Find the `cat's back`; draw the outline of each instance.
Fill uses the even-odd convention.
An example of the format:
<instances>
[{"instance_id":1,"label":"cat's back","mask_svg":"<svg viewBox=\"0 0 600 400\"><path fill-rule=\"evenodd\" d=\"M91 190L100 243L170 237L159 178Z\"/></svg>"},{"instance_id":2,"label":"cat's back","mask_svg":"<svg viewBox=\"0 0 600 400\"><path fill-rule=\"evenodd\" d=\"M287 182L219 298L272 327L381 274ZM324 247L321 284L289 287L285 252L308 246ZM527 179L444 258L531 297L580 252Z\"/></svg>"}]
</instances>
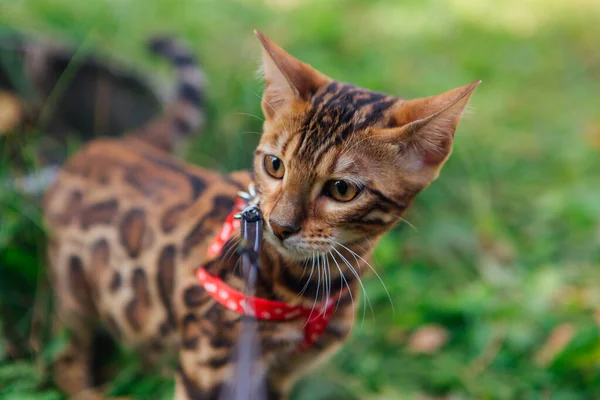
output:
<instances>
[{"instance_id":1,"label":"cat's back","mask_svg":"<svg viewBox=\"0 0 600 400\"><path fill-rule=\"evenodd\" d=\"M153 209L159 208L173 202L191 202L199 198L211 184L223 178L220 174L188 165L176 159L168 153L157 150L143 142L135 139L99 139L88 144L65 163L46 196L45 211L50 217L57 212L57 198L69 191L74 201L85 194L92 197L110 197L116 200L141 202L149 205Z\"/></svg>"},{"instance_id":2,"label":"cat's back","mask_svg":"<svg viewBox=\"0 0 600 400\"><path fill-rule=\"evenodd\" d=\"M46 221L50 229L57 230L66 225L76 224L81 230L88 230L99 224L112 224L118 211L134 208L148 215L160 214L174 207L180 210L193 205L197 212L201 210L203 201L207 200L206 209L211 207L211 198L218 194L232 197L250 180L241 173L225 176L215 171L203 169L187 164L167 153L156 149L137 139L99 139L88 144L66 162L45 197L44 206ZM160 225L162 231L173 230L174 219L165 215Z\"/></svg>"}]
</instances>

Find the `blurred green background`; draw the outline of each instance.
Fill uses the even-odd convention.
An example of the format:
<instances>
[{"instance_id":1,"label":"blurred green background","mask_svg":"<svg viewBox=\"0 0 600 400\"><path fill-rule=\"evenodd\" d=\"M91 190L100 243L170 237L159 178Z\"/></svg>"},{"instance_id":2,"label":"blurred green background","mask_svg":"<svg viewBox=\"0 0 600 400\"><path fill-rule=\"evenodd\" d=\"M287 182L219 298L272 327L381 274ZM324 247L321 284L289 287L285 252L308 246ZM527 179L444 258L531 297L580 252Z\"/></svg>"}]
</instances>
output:
<instances>
[{"instance_id":1,"label":"blurred green background","mask_svg":"<svg viewBox=\"0 0 600 400\"><path fill-rule=\"evenodd\" d=\"M204 64L208 78L209 128L185 148L186 160L223 171L248 167L261 127L259 97L262 86L255 73L261 52L251 29L258 28L291 53L338 80L409 98L433 95L481 78L483 83L472 98L470 111L457 130L455 149L439 180L421 195L405 219L410 220L386 236L377 249L375 263L393 299L395 313L379 281L370 276L365 284L375 312L360 315L351 338L333 359L298 383L294 399L600 399L600 2L596 0L370 0L269 0L265 1L129 0L3 0L0 4L0 26L69 40L87 48L98 49L136 67L168 79L171 71L145 52L143 41L157 33L170 32L189 41ZM43 234L37 202L5 190L0 193L0 305L7 316L0 322L6 337L0 337L0 399L61 399L48 377L46 366L60 342L39 339L48 328L49 294L43 279ZM120 373L106 388L113 395L169 399L173 390L170 379L141 373L135 356L126 354L120 360ZM0 160L0 175L10 174L7 159Z\"/></svg>"}]
</instances>

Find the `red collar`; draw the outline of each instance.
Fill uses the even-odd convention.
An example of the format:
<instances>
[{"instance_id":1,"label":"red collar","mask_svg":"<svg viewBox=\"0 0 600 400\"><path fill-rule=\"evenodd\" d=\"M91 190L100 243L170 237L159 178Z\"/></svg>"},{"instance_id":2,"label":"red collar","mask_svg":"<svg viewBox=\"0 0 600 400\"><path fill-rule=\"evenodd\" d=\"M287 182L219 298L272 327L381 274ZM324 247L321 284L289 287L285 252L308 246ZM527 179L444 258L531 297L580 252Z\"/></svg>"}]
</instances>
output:
<instances>
[{"instance_id":1,"label":"red collar","mask_svg":"<svg viewBox=\"0 0 600 400\"><path fill-rule=\"evenodd\" d=\"M292 320L302 318L306 320L304 327L305 340L298 350L306 349L316 342L326 329L335 309L335 301L330 301L324 308L318 307L308 307L297 305L290 305L286 303L248 296L230 287L221 279L208 273L204 267L199 267L196 274L199 283L215 300L227 308L242 315L254 317L261 320L278 321ZM240 221L233 216L244 209L246 205L242 199L238 199L235 204L234 209L229 215L213 241L208 247L207 254L210 258L218 256L221 252L225 243L240 226Z\"/></svg>"}]
</instances>

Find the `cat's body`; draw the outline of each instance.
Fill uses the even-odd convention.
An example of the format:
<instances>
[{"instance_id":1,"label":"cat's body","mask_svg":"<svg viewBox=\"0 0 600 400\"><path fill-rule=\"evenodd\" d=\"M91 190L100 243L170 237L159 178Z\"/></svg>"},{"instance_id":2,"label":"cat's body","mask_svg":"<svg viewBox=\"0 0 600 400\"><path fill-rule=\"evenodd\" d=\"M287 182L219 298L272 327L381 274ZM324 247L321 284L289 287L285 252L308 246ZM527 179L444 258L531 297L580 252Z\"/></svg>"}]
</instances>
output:
<instances>
[{"instance_id":1,"label":"cat's body","mask_svg":"<svg viewBox=\"0 0 600 400\"><path fill-rule=\"evenodd\" d=\"M267 84L262 106L266 117L265 132L256 153L254 173L267 228L255 296L291 304L322 305L326 297L336 300L337 308L324 334L309 348L299 352L306 320L258 321L258 333L263 353L258 368L267 380L268 399L286 398L293 383L304 370L333 352L350 333L360 292L358 275L369 268L366 263L378 238L395 224L419 191L433 180L449 154L454 128L475 84L437 97L408 102L333 81L293 58L259 34L263 46ZM60 322L73 332L73 340L56 367L58 385L73 393L93 385L89 374L90 352L94 322L103 322L114 335L156 361L166 354L177 356L176 399L217 399L231 380L236 361L234 351L239 333L240 315L225 308L196 282L195 272L201 264L236 290L245 290L231 245L215 260L208 259L206 249L233 208L236 193L252 181L249 171L223 175L184 164L157 147L159 132L173 130L172 113L139 136L154 146L134 137L121 140L99 140L91 143L68 162L46 197L45 214L49 230L49 254Z\"/></svg>"}]
</instances>

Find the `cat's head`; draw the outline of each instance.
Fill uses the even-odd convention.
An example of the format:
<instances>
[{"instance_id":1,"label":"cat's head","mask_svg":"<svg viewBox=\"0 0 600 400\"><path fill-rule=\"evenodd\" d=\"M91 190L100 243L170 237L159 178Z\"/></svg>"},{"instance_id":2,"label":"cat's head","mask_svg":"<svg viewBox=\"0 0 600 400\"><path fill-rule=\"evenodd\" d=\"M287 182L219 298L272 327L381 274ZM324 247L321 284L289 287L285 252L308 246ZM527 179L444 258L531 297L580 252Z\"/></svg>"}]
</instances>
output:
<instances>
[{"instance_id":1,"label":"cat's head","mask_svg":"<svg viewBox=\"0 0 600 400\"><path fill-rule=\"evenodd\" d=\"M405 212L417 194L434 180L451 153L454 133L469 98L480 82L476 82L436 96L410 100L384 95L333 80L293 57L257 31L263 50L263 66L266 83L261 105L265 118L263 134L255 154L254 164L255 180L261 195L261 208L267 222L266 239L284 255L294 259L310 258L314 254L327 253L337 242L346 245L376 238L391 228Z\"/></svg>"}]
</instances>

